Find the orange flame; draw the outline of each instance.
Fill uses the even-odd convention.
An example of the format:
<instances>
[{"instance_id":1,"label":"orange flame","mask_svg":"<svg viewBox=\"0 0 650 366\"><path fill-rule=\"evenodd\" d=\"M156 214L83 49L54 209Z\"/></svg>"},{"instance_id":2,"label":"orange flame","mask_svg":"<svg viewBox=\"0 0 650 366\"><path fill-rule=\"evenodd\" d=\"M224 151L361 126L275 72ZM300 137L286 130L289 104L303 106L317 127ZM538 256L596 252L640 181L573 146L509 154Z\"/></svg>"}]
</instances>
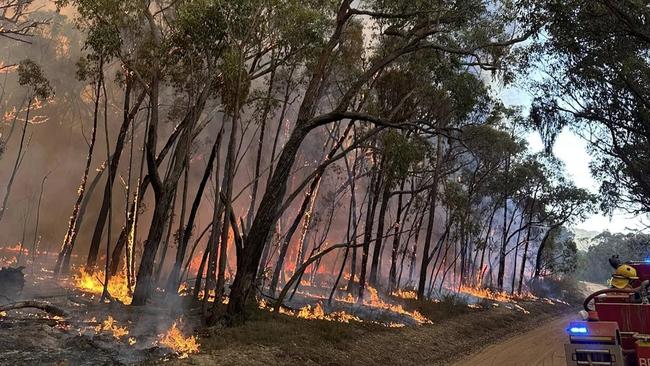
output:
<instances>
[{"instance_id":1,"label":"orange flame","mask_svg":"<svg viewBox=\"0 0 650 366\"><path fill-rule=\"evenodd\" d=\"M182 322L179 320L174 322L171 328L164 334L159 335L159 339L158 344L169 348L179 355L179 358L186 358L189 354L199 352L199 345L195 336L185 337L176 324Z\"/></svg>"},{"instance_id":2,"label":"orange flame","mask_svg":"<svg viewBox=\"0 0 650 366\"><path fill-rule=\"evenodd\" d=\"M474 287L463 285L459 288L459 293L463 293L479 298L501 302L505 302L514 303L518 300L527 299L533 300L537 299L535 296L529 293L525 293L521 295L512 295L505 292L501 292L493 291L489 289L485 288Z\"/></svg>"},{"instance_id":3,"label":"orange flame","mask_svg":"<svg viewBox=\"0 0 650 366\"><path fill-rule=\"evenodd\" d=\"M75 287L82 291L90 293L94 295L101 295L103 291L103 284L102 282L104 275L102 271L98 271L93 274L87 272L83 269L80 269L79 273L75 277ZM131 295L129 292L127 280L125 274L121 273L110 278L108 286L108 291L110 295L126 304L130 304L132 299Z\"/></svg>"},{"instance_id":4,"label":"orange flame","mask_svg":"<svg viewBox=\"0 0 650 366\"><path fill-rule=\"evenodd\" d=\"M120 327L116 325L117 321L109 315L106 320L105 320L99 325L94 328L97 333L104 331L112 334L114 338L118 339L123 337L129 334L128 329L124 327Z\"/></svg>"},{"instance_id":5,"label":"orange flame","mask_svg":"<svg viewBox=\"0 0 650 366\"><path fill-rule=\"evenodd\" d=\"M417 299L417 294L415 291L398 289L391 294L402 299L413 300Z\"/></svg>"}]
</instances>

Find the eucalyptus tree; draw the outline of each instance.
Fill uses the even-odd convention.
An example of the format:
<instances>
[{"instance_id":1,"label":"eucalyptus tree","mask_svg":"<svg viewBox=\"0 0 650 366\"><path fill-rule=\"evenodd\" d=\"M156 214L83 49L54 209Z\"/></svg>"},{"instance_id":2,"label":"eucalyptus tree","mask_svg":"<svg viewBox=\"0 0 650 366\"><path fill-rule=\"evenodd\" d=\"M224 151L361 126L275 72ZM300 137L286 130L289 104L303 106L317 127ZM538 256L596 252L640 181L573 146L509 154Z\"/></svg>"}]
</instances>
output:
<instances>
[{"instance_id":1,"label":"eucalyptus tree","mask_svg":"<svg viewBox=\"0 0 650 366\"><path fill-rule=\"evenodd\" d=\"M346 119L351 119L388 127L413 127L438 132L445 129L413 121L395 123L384 115L350 110L355 99L379 73L402 56L425 49L435 50L441 54L464 55L464 63L496 69L507 53L508 47L521 41L537 30L537 24L528 25L513 37L509 27L518 17L527 14L525 9L514 7L493 8L480 1L464 1L453 6L414 2L361 2L354 8L351 0L345 0L329 9L327 14L331 20L327 34L327 40L319 51L317 60L309 69L310 77L296 118L296 122L283 149L244 243L238 263L236 276L231 287L226 319L230 323L241 321L246 301L250 294L267 238L277 218L278 209L282 206L287 184L296 155L303 141L310 131L324 125ZM385 46L373 55L362 73L343 89L333 108L319 109L321 92L331 77L330 66L337 61L335 57L337 48L344 40L345 30L353 20L362 17L380 26L377 35Z\"/></svg>"}]
</instances>

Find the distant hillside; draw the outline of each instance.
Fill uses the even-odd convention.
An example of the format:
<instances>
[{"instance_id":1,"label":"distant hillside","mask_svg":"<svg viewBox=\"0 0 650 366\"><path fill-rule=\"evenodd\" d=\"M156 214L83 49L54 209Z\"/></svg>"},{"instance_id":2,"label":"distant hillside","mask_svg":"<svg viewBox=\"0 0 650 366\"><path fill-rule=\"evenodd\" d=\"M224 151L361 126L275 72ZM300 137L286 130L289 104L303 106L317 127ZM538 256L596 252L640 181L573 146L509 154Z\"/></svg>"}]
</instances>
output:
<instances>
[{"instance_id":1,"label":"distant hillside","mask_svg":"<svg viewBox=\"0 0 650 366\"><path fill-rule=\"evenodd\" d=\"M591 231L575 228L572 229L575 236L575 240L578 250L586 251L592 244L593 246L592 239L602 232L596 231Z\"/></svg>"}]
</instances>

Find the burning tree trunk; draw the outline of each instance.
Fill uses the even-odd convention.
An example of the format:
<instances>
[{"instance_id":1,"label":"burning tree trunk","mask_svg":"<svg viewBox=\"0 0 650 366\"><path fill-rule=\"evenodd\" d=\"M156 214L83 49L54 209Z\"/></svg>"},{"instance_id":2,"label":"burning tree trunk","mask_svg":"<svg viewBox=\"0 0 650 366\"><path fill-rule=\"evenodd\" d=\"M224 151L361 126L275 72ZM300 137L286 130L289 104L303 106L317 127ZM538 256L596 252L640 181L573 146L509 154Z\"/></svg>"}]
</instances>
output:
<instances>
[{"instance_id":1,"label":"burning tree trunk","mask_svg":"<svg viewBox=\"0 0 650 366\"><path fill-rule=\"evenodd\" d=\"M78 196L68 223L68 228L61 247L54 270L55 275L68 272L71 255L73 247L78 231L77 222L80 206L84 196L96 138L96 134L99 110L99 102L103 81L103 56L99 57L98 79L96 84L93 118L93 124L84 173L83 173L80 186L78 190Z\"/></svg>"}]
</instances>

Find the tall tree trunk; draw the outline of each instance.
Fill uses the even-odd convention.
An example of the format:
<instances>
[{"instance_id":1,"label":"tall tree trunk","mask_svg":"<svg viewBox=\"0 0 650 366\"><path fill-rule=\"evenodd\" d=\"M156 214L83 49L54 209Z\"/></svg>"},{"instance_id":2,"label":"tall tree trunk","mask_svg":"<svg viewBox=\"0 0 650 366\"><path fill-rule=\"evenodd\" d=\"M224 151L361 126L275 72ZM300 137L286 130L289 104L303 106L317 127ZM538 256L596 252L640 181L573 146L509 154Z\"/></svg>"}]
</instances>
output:
<instances>
[{"instance_id":1,"label":"tall tree trunk","mask_svg":"<svg viewBox=\"0 0 650 366\"><path fill-rule=\"evenodd\" d=\"M520 244L520 240L521 232L523 225L523 213L520 218L520 222L519 227L517 231L517 234L515 244L515 248L513 258L513 266L511 282L511 294L514 294L515 290L516 277L518 258L518 249Z\"/></svg>"},{"instance_id":2,"label":"tall tree trunk","mask_svg":"<svg viewBox=\"0 0 650 366\"><path fill-rule=\"evenodd\" d=\"M433 228L435 224L435 212L437 204L438 186L440 175L442 156L442 136L437 136L436 157L436 164L433 178L430 201L430 206L424 245L417 291L417 298L423 301L425 293L427 276L427 272L429 261L429 255L433 233Z\"/></svg>"},{"instance_id":3,"label":"tall tree trunk","mask_svg":"<svg viewBox=\"0 0 650 366\"><path fill-rule=\"evenodd\" d=\"M348 243L353 243L352 254L350 262L349 280L346 288L348 292L352 292L354 286L356 273L357 251L357 233L358 225L356 195L356 170L358 163L358 150L355 150L355 154L354 161L351 168L350 167L347 158L344 159L348 175L348 179L350 182L350 197L349 218L352 222L354 226L353 235L348 237Z\"/></svg>"},{"instance_id":4,"label":"tall tree trunk","mask_svg":"<svg viewBox=\"0 0 650 366\"><path fill-rule=\"evenodd\" d=\"M207 271L205 279L204 294L202 301L202 309L203 319L207 319L208 300L210 291L214 289L216 282L217 267L220 232L222 226L221 222L223 213L223 202L220 198L221 192L221 187L219 181L221 177L221 158L220 151L218 148L217 153L214 180L214 201L212 221L212 227L204 255L199 269L194 291L194 298L197 299L201 288L201 276L203 272L205 264L207 260Z\"/></svg>"},{"instance_id":5,"label":"tall tree trunk","mask_svg":"<svg viewBox=\"0 0 650 366\"><path fill-rule=\"evenodd\" d=\"M41 206L44 190L45 183L49 174L48 172L43 178L41 182L39 197L37 207L37 212L34 232L34 236L31 251L31 261L32 259L31 272L33 273L38 247L38 232L40 220L40 212Z\"/></svg>"},{"instance_id":6,"label":"tall tree trunk","mask_svg":"<svg viewBox=\"0 0 650 366\"><path fill-rule=\"evenodd\" d=\"M245 306L257 273L261 256L269 234L277 219L277 215L285 194L287 183L297 154L303 141L311 129L316 128L311 123L315 108L320 99L320 93L326 78L328 66L335 49L341 39L344 27L349 17L348 12L352 0L344 0L339 8L336 23L336 28L327 44L323 48L318 60L315 65L311 79L305 91L303 100L299 109L296 125L290 135L281 153L266 190L244 243L241 256L238 255L238 268L232 285L225 319L228 324L233 324L245 319Z\"/></svg>"},{"instance_id":7,"label":"tall tree trunk","mask_svg":"<svg viewBox=\"0 0 650 366\"><path fill-rule=\"evenodd\" d=\"M503 213L503 236L501 245L499 253L499 264L497 276L497 288L501 291L503 290L503 286L505 270L506 251L508 242L508 226L507 222L508 204L508 198L509 194L507 190L507 184L505 184ZM505 163L505 177L509 174L510 163L510 159L508 156Z\"/></svg>"},{"instance_id":8,"label":"tall tree trunk","mask_svg":"<svg viewBox=\"0 0 650 366\"><path fill-rule=\"evenodd\" d=\"M251 188L251 198L246 223L246 227L249 228L252 224L254 215L259 184L259 180L261 179L261 165L267 121L270 113L272 104L271 101L275 79L276 67L271 70L267 92L262 115L260 119L260 129L259 140L255 163L255 171L253 179L253 184ZM273 164L272 160L269 164ZM283 123L280 120L280 125ZM272 56L272 63L274 57Z\"/></svg>"},{"instance_id":9,"label":"tall tree trunk","mask_svg":"<svg viewBox=\"0 0 650 366\"><path fill-rule=\"evenodd\" d=\"M63 241L61 249L58 255L56 264L54 270L54 275L57 276L62 273L67 273L69 270L69 265L74 242L78 233L77 220L81 204L83 200L84 196L95 143L99 111L99 102L103 81L103 57L100 57L98 73L99 77L96 85L93 118L93 124L86 162L84 172L82 176L77 198L70 217L66 234Z\"/></svg>"},{"instance_id":10,"label":"tall tree trunk","mask_svg":"<svg viewBox=\"0 0 650 366\"><path fill-rule=\"evenodd\" d=\"M173 156L173 165L162 183L157 172L157 165L155 159L155 148L156 134L150 131L157 129L157 88L152 88L154 96L152 100L152 118L149 131L150 135L146 148L148 169L154 191L155 203L152 220L139 267L132 304L138 306L145 305L153 288L152 280L154 261L163 233L163 229L168 218L174 189L177 185L182 172L185 168L186 156L191 148L194 135L194 127L199 118L207 100L207 86L202 90L195 105L191 107L183 122L183 129Z\"/></svg>"},{"instance_id":11,"label":"tall tree trunk","mask_svg":"<svg viewBox=\"0 0 650 366\"><path fill-rule=\"evenodd\" d=\"M382 250L384 231L385 218L387 211L388 205L390 198L390 188L388 182L385 182L378 216L377 229L377 238L374 245L373 255L371 265L371 269L369 279L369 283L373 286L378 287L378 273L381 261L380 257Z\"/></svg>"},{"instance_id":12,"label":"tall tree trunk","mask_svg":"<svg viewBox=\"0 0 650 366\"><path fill-rule=\"evenodd\" d=\"M297 153L303 141L309 130L299 125L293 131L283 149L270 182L261 201L255 218L244 243L242 258L238 258L239 266L231 289L226 318L227 322L232 323L243 319L245 305L259 265L259 261L268 235L276 220L276 214L286 190L286 184Z\"/></svg>"},{"instance_id":13,"label":"tall tree trunk","mask_svg":"<svg viewBox=\"0 0 650 366\"><path fill-rule=\"evenodd\" d=\"M188 219L187 225L185 226L181 241L179 242L174 265L167 281L167 293L176 293L180 284L180 279L179 274L185 255L194 224L195 219L203 196L204 191L210 176L211 176L215 158L221 142L222 134L222 129L218 135L213 145L207 162L206 167L193 202Z\"/></svg>"},{"instance_id":14,"label":"tall tree trunk","mask_svg":"<svg viewBox=\"0 0 650 366\"><path fill-rule=\"evenodd\" d=\"M1 222L7 207L8 201L14 181L16 176L22 160L24 156L23 152L25 139L26 135L26 131L29 124L29 116L33 97L30 96L27 107L25 121L22 131L21 136L19 147L16 158L9 181L8 181L6 190L2 205L0 209L0 220Z\"/></svg>"},{"instance_id":15,"label":"tall tree trunk","mask_svg":"<svg viewBox=\"0 0 650 366\"><path fill-rule=\"evenodd\" d=\"M153 280L156 284L159 282L160 276L164 266L167 254L168 249L170 246L170 241L175 240L172 237L172 233L174 230L174 221L176 217L176 206L178 199L179 192L176 189L173 194L174 198L172 199L169 217L166 224L166 232L164 242L163 240L162 252L159 257L156 269L154 272L154 280ZM188 189L187 185L184 185L184 189L181 193L181 201L185 200L187 188ZM182 221L181 224L182 227Z\"/></svg>"},{"instance_id":16,"label":"tall tree trunk","mask_svg":"<svg viewBox=\"0 0 650 366\"><path fill-rule=\"evenodd\" d=\"M125 90L123 112L123 119L115 145L115 149L112 156L107 157L109 162L108 169L109 175L106 182L102 204L100 208L92 238L86 263L86 270L91 271L95 268L101 240L108 214L110 203L110 198L117 171L129 128L145 95L143 91L132 111L130 105L130 98L132 87L132 83L127 81Z\"/></svg>"},{"instance_id":17,"label":"tall tree trunk","mask_svg":"<svg viewBox=\"0 0 650 366\"><path fill-rule=\"evenodd\" d=\"M369 195L364 228L364 233L362 247L362 253L360 273L359 283L358 302L362 302L366 285L366 277L367 267L374 224L374 220L376 209L379 199L381 183L381 174L379 173L380 169L376 166L372 168L371 178L369 186Z\"/></svg>"},{"instance_id":18,"label":"tall tree trunk","mask_svg":"<svg viewBox=\"0 0 650 366\"><path fill-rule=\"evenodd\" d=\"M224 208L224 217L220 234L219 247L219 256L216 287L215 290L216 295L213 309L216 310L216 306L220 304L225 290L225 275L227 263L228 246L229 242L230 222L227 218L232 209L232 197L235 174L236 156L236 140L238 131L239 115L239 103L237 102L235 111L231 119L232 123L224 168L224 177L222 187L222 193L225 197ZM233 227L233 231L236 229Z\"/></svg>"},{"instance_id":19,"label":"tall tree trunk","mask_svg":"<svg viewBox=\"0 0 650 366\"><path fill-rule=\"evenodd\" d=\"M403 194L401 193L404 189L405 185L405 180L402 180L400 184L400 193L398 195L397 205L396 212L396 217L394 225L394 231L393 244L391 254L391 264L389 272L389 284L388 288L391 293L396 289L397 279L397 259L398 255L401 236L402 224L403 223L401 219L403 209L402 204Z\"/></svg>"},{"instance_id":20,"label":"tall tree trunk","mask_svg":"<svg viewBox=\"0 0 650 366\"><path fill-rule=\"evenodd\" d=\"M523 254L518 284L517 291L518 294L521 294L522 290L523 279L524 279L527 256L530 240L532 225L532 221L534 209L536 203L538 190L536 186L535 194L534 193L530 207L528 219L528 224Z\"/></svg>"},{"instance_id":21,"label":"tall tree trunk","mask_svg":"<svg viewBox=\"0 0 650 366\"><path fill-rule=\"evenodd\" d=\"M537 251L536 258L534 275L533 277L537 278L541 276L542 264L542 259L543 251L547 244L551 234L553 230L556 230L561 227L564 223L557 223L559 224L552 225L546 232L543 238Z\"/></svg>"}]
</instances>

